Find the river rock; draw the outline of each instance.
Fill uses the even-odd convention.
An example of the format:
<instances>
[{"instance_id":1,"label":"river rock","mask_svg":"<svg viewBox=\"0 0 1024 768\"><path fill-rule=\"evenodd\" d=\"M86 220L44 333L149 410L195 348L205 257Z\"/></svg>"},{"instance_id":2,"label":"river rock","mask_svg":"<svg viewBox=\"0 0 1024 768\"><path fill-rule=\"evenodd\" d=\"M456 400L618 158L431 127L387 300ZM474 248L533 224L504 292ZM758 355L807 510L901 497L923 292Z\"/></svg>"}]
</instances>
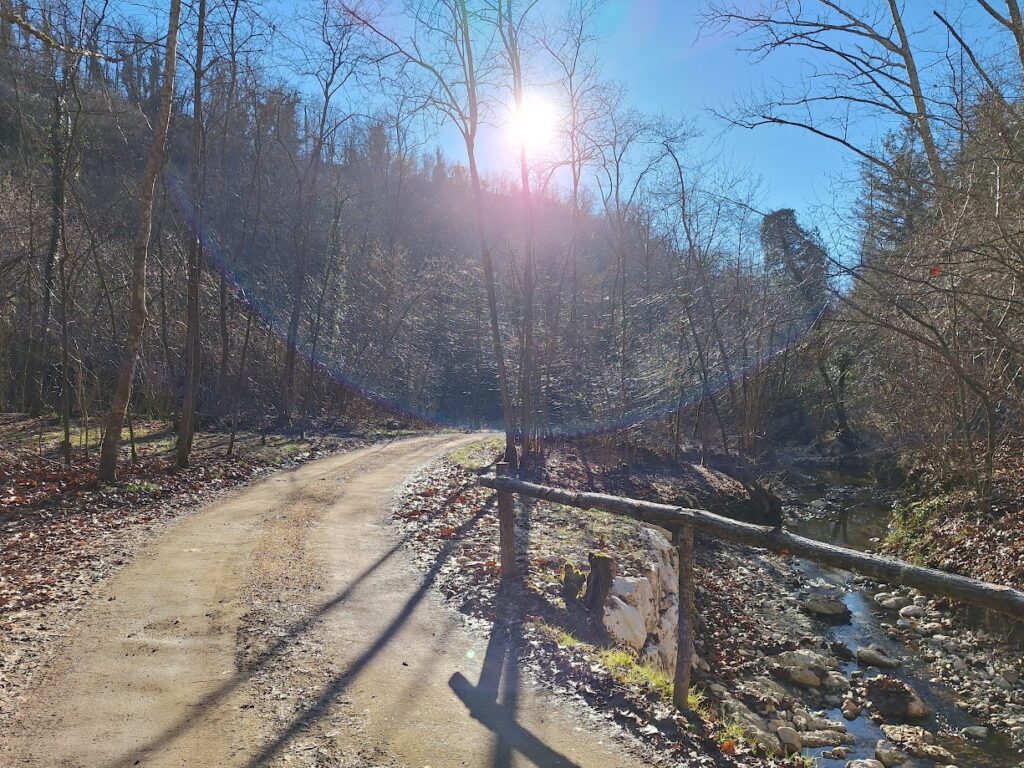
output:
<instances>
[{"instance_id":1,"label":"river rock","mask_svg":"<svg viewBox=\"0 0 1024 768\"><path fill-rule=\"evenodd\" d=\"M803 749L803 743L801 737L793 728L787 727L778 728L776 734L783 749L786 754L797 754Z\"/></svg>"},{"instance_id":2,"label":"river rock","mask_svg":"<svg viewBox=\"0 0 1024 768\"><path fill-rule=\"evenodd\" d=\"M838 598L822 594L814 594L805 599L802 604L805 611L813 615L831 622L846 623L850 621L852 615L848 606Z\"/></svg>"},{"instance_id":3,"label":"river rock","mask_svg":"<svg viewBox=\"0 0 1024 768\"><path fill-rule=\"evenodd\" d=\"M907 597L896 595L898 596L893 596L879 602L880 607L889 610L899 611L901 609L912 604L912 600Z\"/></svg>"},{"instance_id":4,"label":"river rock","mask_svg":"<svg viewBox=\"0 0 1024 768\"><path fill-rule=\"evenodd\" d=\"M847 762L846 768L885 768L884 764L875 759L858 759Z\"/></svg>"},{"instance_id":5,"label":"river rock","mask_svg":"<svg viewBox=\"0 0 1024 768\"><path fill-rule=\"evenodd\" d=\"M657 628L659 616L655 599L654 590L648 578L642 577L617 576L613 579L610 594L617 597L638 610L643 619L647 632L654 632Z\"/></svg>"},{"instance_id":6,"label":"river rock","mask_svg":"<svg viewBox=\"0 0 1024 768\"><path fill-rule=\"evenodd\" d=\"M874 645L871 646L858 648L856 654L859 663L866 666L873 666L886 669L892 669L900 666L900 662L894 659L880 646Z\"/></svg>"},{"instance_id":7,"label":"river rock","mask_svg":"<svg viewBox=\"0 0 1024 768\"><path fill-rule=\"evenodd\" d=\"M989 733L989 728L982 726L970 726L962 729L961 733L968 738L978 740L982 740L988 737Z\"/></svg>"},{"instance_id":8,"label":"river rock","mask_svg":"<svg viewBox=\"0 0 1024 768\"><path fill-rule=\"evenodd\" d=\"M647 636L647 631L643 617L638 609L614 595L610 595L605 604L603 623L611 639L620 644L639 650L644 647Z\"/></svg>"},{"instance_id":9,"label":"river rock","mask_svg":"<svg viewBox=\"0 0 1024 768\"><path fill-rule=\"evenodd\" d=\"M875 758L887 768L893 768L904 763L909 759L908 755L897 747L891 742L887 740L879 740L876 745L875 750Z\"/></svg>"},{"instance_id":10,"label":"river rock","mask_svg":"<svg viewBox=\"0 0 1024 768\"><path fill-rule=\"evenodd\" d=\"M925 610L922 606L914 605L909 605L899 609L899 615L905 619L917 619L922 618L925 614Z\"/></svg>"},{"instance_id":11,"label":"river rock","mask_svg":"<svg viewBox=\"0 0 1024 768\"><path fill-rule=\"evenodd\" d=\"M951 765L954 761L952 754L934 743L934 735L919 726L883 724L880 729L890 741L898 745L912 757L932 760L938 764Z\"/></svg>"},{"instance_id":12,"label":"river rock","mask_svg":"<svg viewBox=\"0 0 1024 768\"><path fill-rule=\"evenodd\" d=\"M867 681L867 691L875 710L887 718L901 719L906 718L911 719L924 717L931 713L930 707L924 702L916 691L905 683L894 678L886 676L878 676Z\"/></svg>"},{"instance_id":13,"label":"river rock","mask_svg":"<svg viewBox=\"0 0 1024 768\"><path fill-rule=\"evenodd\" d=\"M850 683L840 672L829 672L823 683L826 690L835 692L844 693L850 690Z\"/></svg>"},{"instance_id":14,"label":"river rock","mask_svg":"<svg viewBox=\"0 0 1024 768\"><path fill-rule=\"evenodd\" d=\"M818 688L822 683L822 679L810 669L799 667L786 668L786 673L790 681L798 685L809 688Z\"/></svg>"},{"instance_id":15,"label":"river rock","mask_svg":"<svg viewBox=\"0 0 1024 768\"><path fill-rule=\"evenodd\" d=\"M851 735L838 731L826 729L817 730L802 732L800 736L803 746L807 748L818 748L828 746L839 746L843 744L851 744L855 741Z\"/></svg>"},{"instance_id":16,"label":"river rock","mask_svg":"<svg viewBox=\"0 0 1024 768\"><path fill-rule=\"evenodd\" d=\"M847 699L842 703L841 710L842 716L848 720L855 720L860 715L861 707L854 701Z\"/></svg>"},{"instance_id":17,"label":"river rock","mask_svg":"<svg viewBox=\"0 0 1024 768\"><path fill-rule=\"evenodd\" d=\"M773 673L782 678L787 679L803 687L816 688L820 686L827 677L829 671L834 669L836 665L835 661L815 652L801 649L793 651L787 651L770 658Z\"/></svg>"}]
</instances>

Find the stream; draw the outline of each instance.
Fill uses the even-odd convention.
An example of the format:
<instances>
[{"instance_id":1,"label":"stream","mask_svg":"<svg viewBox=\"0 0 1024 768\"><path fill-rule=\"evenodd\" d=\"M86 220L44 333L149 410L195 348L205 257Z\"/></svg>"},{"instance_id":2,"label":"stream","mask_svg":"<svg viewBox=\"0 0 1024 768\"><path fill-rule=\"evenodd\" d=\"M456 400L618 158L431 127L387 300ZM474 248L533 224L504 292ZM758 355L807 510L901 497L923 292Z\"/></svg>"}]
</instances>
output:
<instances>
[{"instance_id":1,"label":"stream","mask_svg":"<svg viewBox=\"0 0 1024 768\"><path fill-rule=\"evenodd\" d=\"M967 726L983 725L955 706L957 693L932 680L934 673L920 651L890 636L899 616L897 612L883 609L874 602L873 595L887 588L869 585L849 572L833 569L800 559L797 567L813 588L827 585L839 591L852 614L852 620L845 624L827 626L824 633L829 640L842 643L852 650L874 644L881 646L893 657L903 661L900 667L884 672L911 685L935 713L914 723L936 734L936 743L948 749L956 758L958 768L1008 768L1019 764L1022 758L1008 737L991 729L988 738L976 741L954 736ZM863 551L877 549L886 535L892 510L874 485L861 479L821 472L816 478L828 487L828 493L806 491L799 494L799 504L787 509L787 527L807 537ZM857 739L847 759L874 758L875 742L885 738L879 726L863 714L852 721L845 720L837 707L828 711L828 718L847 724L848 732ZM931 760L911 760L903 765L907 768L929 768L935 764ZM842 670L847 676L862 668L855 661L843 662ZM819 758L828 747L804 751L811 756ZM820 765L845 765L845 761L823 760ZM971 629L983 629L976 618L971 624ZM989 624L983 628L991 633L993 627Z\"/></svg>"}]
</instances>

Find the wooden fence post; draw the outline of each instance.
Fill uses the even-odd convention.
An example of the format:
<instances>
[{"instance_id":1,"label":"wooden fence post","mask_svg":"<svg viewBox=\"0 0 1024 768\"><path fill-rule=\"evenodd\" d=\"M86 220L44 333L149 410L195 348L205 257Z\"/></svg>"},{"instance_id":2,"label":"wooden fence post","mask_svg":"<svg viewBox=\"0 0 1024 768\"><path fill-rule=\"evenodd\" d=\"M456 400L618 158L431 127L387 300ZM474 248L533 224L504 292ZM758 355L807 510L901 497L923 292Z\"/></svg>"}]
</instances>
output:
<instances>
[{"instance_id":1,"label":"wooden fence post","mask_svg":"<svg viewBox=\"0 0 1024 768\"><path fill-rule=\"evenodd\" d=\"M694 621L695 617L693 566L694 552L694 526L684 525L676 528L674 535L678 556L678 641L673 693L673 702L680 712L688 711L688 694L691 683L691 663L693 652Z\"/></svg>"},{"instance_id":2,"label":"wooden fence post","mask_svg":"<svg viewBox=\"0 0 1024 768\"><path fill-rule=\"evenodd\" d=\"M499 490L497 496L499 527L499 538L501 579L502 583L509 583L516 575L517 568L516 561L515 530L514 519L513 496L511 492ZM506 477L509 473L509 463L501 461L496 464L496 474Z\"/></svg>"}]
</instances>

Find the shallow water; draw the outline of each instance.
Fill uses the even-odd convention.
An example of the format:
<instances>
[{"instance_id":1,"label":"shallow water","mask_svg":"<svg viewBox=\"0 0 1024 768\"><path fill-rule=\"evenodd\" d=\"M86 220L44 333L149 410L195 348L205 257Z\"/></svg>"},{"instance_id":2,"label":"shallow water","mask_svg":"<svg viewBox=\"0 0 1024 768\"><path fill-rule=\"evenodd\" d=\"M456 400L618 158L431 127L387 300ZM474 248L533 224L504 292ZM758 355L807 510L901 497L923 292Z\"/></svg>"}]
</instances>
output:
<instances>
[{"instance_id":1,"label":"shallow water","mask_svg":"<svg viewBox=\"0 0 1024 768\"><path fill-rule=\"evenodd\" d=\"M915 722L936 734L940 728L954 733L967 726L982 724L954 706L956 692L929 682L928 662L913 649L886 634L881 623L896 624L898 613L879 608L871 598L878 590L857 585L851 573L800 560L797 567L812 582L820 580L839 589L852 614L850 624L827 626L823 634L830 640L844 643L853 651L862 646L876 644L904 662L898 669L885 672L913 686L934 711L932 716ZM830 484L829 499L837 503L842 511L831 509L821 517L790 519L786 526L803 536L859 550L877 549L886 534L891 514L890 506L880 501L874 488L869 482L833 475L819 478ZM959 768L1007 768L1018 765L1022 758L1005 735L996 733L981 742L949 736L936 736L936 742L954 754ZM873 758L876 741L885 738L878 725L863 715L851 722L844 720L839 709L828 711L829 718L846 723L848 730L856 739L848 759ZM913 760L903 765L909 768L934 766L931 760ZM822 492L803 494L802 501L809 502L825 496ZM853 661L842 665L845 675L861 668ZM843 766L846 762L821 759L821 766ZM819 756L830 748L804 750L807 755Z\"/></svg>"}]
</instances>

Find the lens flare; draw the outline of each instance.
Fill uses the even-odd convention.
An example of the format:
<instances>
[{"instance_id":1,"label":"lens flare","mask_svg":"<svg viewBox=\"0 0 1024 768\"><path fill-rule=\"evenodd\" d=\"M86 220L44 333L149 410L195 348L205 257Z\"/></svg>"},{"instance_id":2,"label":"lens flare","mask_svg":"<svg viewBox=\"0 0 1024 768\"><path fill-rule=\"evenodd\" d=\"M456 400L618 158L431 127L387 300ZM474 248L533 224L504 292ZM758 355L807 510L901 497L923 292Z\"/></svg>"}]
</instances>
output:
<instances>
[{"instance_id":1,"label":"lens flare","mask_svg":"<svg viewBox=\"0 0 1024 768\"><path fill-rule=\"evenodd\" d=\"M724 374L688 391L669 392L661 389L642 398L626 413L589 415L582 418L553 419L545 430L550 437L574 438L606 434L666 416L678 410L696 407L703 399L726 389L732 382L756 376L776 358L797 344L828 308L824 306L815 308L778 338L773 346L740 370L734 370L731 378ZM210 223L201 221L186 191L186 185L172 174L168 174L168 189L171 202L201 242L205 254L216 269L223 271L234 295L248 307L283 344L287 343L287 319L280 307L275 307L269 292L254 284L211 229ZM443 427L462 429L480 427L452 418L449 414L429 412L419 405L405 401L386 391L386 385L369 377L326 350L318 349L314 360L309 343L300 340L296 350L298 355L314 365L322 374L391 412ZM531 121L523 123L534 126L532 136L541 137L541 126L555 124ZM489 424L490 428L500 428L501 424Z\"/></svg>"},{"instance_id":2,"label":"lens flare","mask_svg":"<svg viewBox=\"0 0 1024 768\"><path fill-rule=\"evenodd\" d=\"M549 149L557 137L558 114L553 104L548 100L533 94L526 94L518 106L513 108L509 128L511 136L517 145L522 144L530 154L536 154Z\"/></svg>"}]
</instances>

